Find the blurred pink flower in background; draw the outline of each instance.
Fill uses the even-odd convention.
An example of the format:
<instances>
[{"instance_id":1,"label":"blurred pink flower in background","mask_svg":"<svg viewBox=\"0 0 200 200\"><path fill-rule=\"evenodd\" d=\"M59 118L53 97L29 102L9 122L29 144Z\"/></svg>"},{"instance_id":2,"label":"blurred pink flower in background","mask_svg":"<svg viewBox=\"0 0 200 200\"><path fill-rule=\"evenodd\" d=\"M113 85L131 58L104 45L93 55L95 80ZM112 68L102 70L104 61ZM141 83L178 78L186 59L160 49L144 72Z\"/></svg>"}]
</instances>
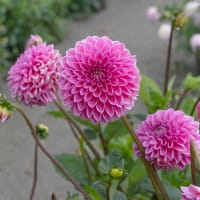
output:
<instances>
[{"instance_id":1,"label":"blurred pink flower in background","mask_svg":"<svg viewBox=\"0 0 200 200\"><path fill-rule=\"evenodd\" d=\"M181 200L200 200L200 187L196 186L191 184L192 185L190 185L187 187L182 186L180 187L182 191Z\"/></svg>"},{"instance_id":2,"label":"blurred pink flower in background","mask_svg":"<svg viewBox=\"0 0 200 200\"><path fill-rule=\"evenodd\" d=\"M61 90L61 95L64 105L69 107L75 115L79 115L84 119L90 119L93 123L104 122L108 122L120 117L125 114L125 111L130 110L133 106L139 92L140 74L136 64L136 57L131 55L128 49L126 49L124 44L118 41L113 41L107 37L90 36L85 39L76 43L75 47L68 50L65 57L63 59L63 65L59 74L59 86Z\"/></svg>"},{"instance_id":3,"label":"blurred pink flower in background","mask_svg":"<svg viewBox=\"0 0 200 200\"><path fill-rule=\"evenodd\" d=\"M60 61L61 55L60 57L59 51L55 50L53 45L47 45L44 43L38 45L31 48L26 49L23 54L20 55L15 64L11 66L11 68L8 73L8 85L11 92L12 97L16 98L21 101L26 105L32 106L33 105L37 105L41 106L46 105L50 102L54 101L56 97L55 98L55 93L57 90L57 72L60 65Z\"/></svg>"},{"instance_id":4,"label":"blurred pink flower in background","mask_svg":"<svg viewBox=\"0 0 200 200\"><path fill-rule=\"evenodd\" d=\"M200 27L200 13L195 13L192 18L193 18L194 24L199 27Z\"/></svg>"},{"instance_id":5,"label":"blurred pink flower in background","mask_svg":"<svg viewBox=\"0 0 200 200\"><path fill-rule=\"evenodd\" d=\"M158 21L160 18L160 14L157 7L155 6L151 6L147 9L146 14L146 15L149 21L153 23Z\"/></svg>"},{"instance_id":6,"label":"blurred pink flower in background","mask_svg":"<svg viewBox=\"0 0 200 200\"><path fill-rule=\"evenodd\" d=\"M184 7L184 11L186 15L191 16L193 16L197 11L199 7L199 4L197 2L193 1L190 1L186 3Z\"/></svg>"},{"instance_id":7,"label":"blurred pink flower in background","mask_svg":"<svg viewBox=\"0 0 200 200\"><path fill-rule=\"evenodd\" d=\"M198 34L194 34L190 39L190 44L191 48L193 51L194 52L198 49L196 48L200 48L200 33L196 33Z\"/></svg>"},{"instance_id":8,"label":"blurred pink flower in background","mask_svg":"<svg viewBox=\"0 0 200 200\"><path fill-rule=\"evenodd\" d=\"M164 23L163 25L162 23L158 30L158 34L159 38L165 41L168 41L170 36L171 29L171 25L167 23Z\"/></svg>"},{"instance_id":9,"label":"blurred pink flower in background","mask_svg":"<svg viewBox=\"0 0 200 200\"><path fill-rule=\"evenodd\" d=\"M190 163L190 140L193 139L200 142L199 127L199 122L195 121L193 117L185 115L181 110L176 111L172 109L168 109L166 110L160 110L153 114L148 115L145 121L144 121L137 127L136 133L143 146L145 150L145 158L157 169L167 170L175 168L183 169L186 165ZM141 154L136 144L134 144L135 153L137 156L141 156Z\"/></svg>"},{"instance_id":10,"label":"blurred pink flower in background","mask_svg":"<svg viewBox=\"0 0 200 200\"><path fill-rule=\"evenodd\" d=\"M38 35L37 34L35 35L31 35L26 44L25 49L29 48L33 48L31 47L36 46L43 43L43 42L42 38Z\"/></svg>"}]
</instances>

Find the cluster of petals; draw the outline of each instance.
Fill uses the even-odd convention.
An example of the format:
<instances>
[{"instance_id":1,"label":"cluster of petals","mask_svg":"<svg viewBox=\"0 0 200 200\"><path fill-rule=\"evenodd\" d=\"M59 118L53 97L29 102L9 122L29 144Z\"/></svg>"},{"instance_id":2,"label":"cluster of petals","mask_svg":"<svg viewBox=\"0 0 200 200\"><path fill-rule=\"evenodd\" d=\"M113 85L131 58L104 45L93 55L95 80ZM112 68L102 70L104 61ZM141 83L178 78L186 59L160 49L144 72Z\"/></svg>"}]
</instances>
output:
<instances>
[{"instance_id":1,"label":"cluster of petals","mask_svg":"<svg viewBox=\"0 0 200 200\"><path fill-rule=\"evenodd\" d=\"M190 44L191 48L193 51L194 52L198 49L200 49L200 33L197 33L193 35L192 36L190 39Z\"/></svg>"},{"instance_id":2,"label":"cluster of petals","mask_svg":"<svg viewBox=\"0 0 200 200\"><path fill-rule=\"evenodd\" d=\"M144 121L137 127L136 133L143 146L145 150L145 157L156 169L167 170L175 168L182 169L188 164L190 163L190 140L200 141L199 128L199 122L195 121L193 117L185 115L180 109L176 111L170 108L166 110L158 110L156 113L148 115L145 121ZM136 155L141 157L141 153L136 145L134 145Z\"/></svg>"},{"instance_id":3,"label":"cluster of petals","mask_svg":"<svg viewBox=\"0 0 200 200\"><path fill-rule=\"evenodd\" d=\"M76 43L74 48L69 49L66 53L66 55L63 59L63 63L59 75L59 87L61 91L61 96L63 100L63 104L72 110L73 114L81 116L84 119L89 119L94 123L111 121L124 115L126 111L132 108L139 92L140 74L136 64L136 57L131 55L128 49L126 49L124 44L118 41L113 41L109 38L105 36L101 37L95 36L88 36L88 37Z\"/></svg>"},{"instance_id":4,"label":"cluster of petals","mask_svg":"<svg viewBox=\"0 0 200 200\"><path fill-rule=\"evenodd\" d=\"M187 187L182 186L181 189L182 191L181 200L200 200L200 187L196 186L191 184L192 185L190 185Z\"/></svg>"},{"instance_id":5,"label":"cluster of petals","mask_svg":"<svg viewBox=\"0 0 200 200\"><path fill-rule=\"evenodd\" d=\"M146 13L147 19L151 22L153 23L158 21L160 18L160 14L157 7L155 6L151 6L147 9Z\"/></svg>"},{"instance_id":6,"label":"cluster of petals","mask_svg":"<svg viewBox=\"0 0 200 200\"><path fill-rule=\"evenodd\" d=\"M0 106L0 121L3 123L9 119L11 117L12 113L12 112L5 107Z\"/></svg>"},{"instance_id":7,"label":"cluster of petals","mask_svg":"<svg viewBox=\"0 0 200 200\"><path fill-rule=\"evenodd\" d=\"M30 106L37 105L41 106L46 105L56 99L55 93L58 87L57 80L57 72L60 65L60 61L61 57L58 51L54 49L54 45L48 45L45 43L41 43L43 44L33 45L32 48L27 48L20 56L15 63L11 68L8 73L8 85L11 92L12 97L16 98L25 104Z\"/></svg>"},{"instance_id":8,"label":"cluster of petals","mask_svg":"<svg viewBox=\"0 0 200 200\"><path fill-rule=\"evenodd\" d=\"M158 35L158 36L161 40L165 41L168 41L170 36L171 29L171 25L167 23L163 23L163 25L162 23L158 29L158 33L157 31Z\"/></svg>"}]
</instances>

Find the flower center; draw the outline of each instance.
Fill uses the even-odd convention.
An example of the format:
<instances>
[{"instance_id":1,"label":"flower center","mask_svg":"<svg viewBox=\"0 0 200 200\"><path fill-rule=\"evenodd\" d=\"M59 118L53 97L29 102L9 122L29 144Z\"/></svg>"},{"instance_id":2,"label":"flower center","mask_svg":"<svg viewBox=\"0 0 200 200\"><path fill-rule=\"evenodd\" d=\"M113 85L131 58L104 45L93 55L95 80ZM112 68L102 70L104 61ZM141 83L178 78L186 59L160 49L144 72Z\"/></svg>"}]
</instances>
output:
<instances>
[{"instance_id":1,"label":"flower center","mask_svg":"<svg viewBox=\"0 0 200 200\"><path fill-rule=\"evenodd\" d=\"M103 79L103 81L106 77L106 70L104 68L96 67L92 67L90 74L90 78L94 80L97 80L98 81Z\"/></svg>"},{"instance_id":2,"label":"flower center","mask_svg":"<svg viewBox=\"0 0 200 200\"><path fill-rule=\"evenodd\" d=\"M159 126L155 128L154 132L156 136L160 136L166 134L167 130L166 127L160 126Z\"/></svg>"}]
</instances>

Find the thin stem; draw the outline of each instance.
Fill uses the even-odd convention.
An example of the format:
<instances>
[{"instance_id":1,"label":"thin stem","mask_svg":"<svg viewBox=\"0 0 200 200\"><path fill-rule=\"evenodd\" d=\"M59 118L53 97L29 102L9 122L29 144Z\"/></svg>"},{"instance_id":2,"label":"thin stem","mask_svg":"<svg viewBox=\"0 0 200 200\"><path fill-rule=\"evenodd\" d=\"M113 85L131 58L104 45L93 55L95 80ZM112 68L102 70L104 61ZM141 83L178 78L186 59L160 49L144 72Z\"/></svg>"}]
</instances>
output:
<instances>
[{"instance_id":1,"label":"thin stem","mask_svg":"<svg viewBox=\"0 0 200 200\"><path fill-rule=\"evenodd\" d=\"M57 200L57 198L54 192L53 192L51 196L51 200Z\"/></svg>"},{"instance_id":2,"label":"thin stem","mask_svg":"<svg viewBox=\"0 0 200 200\"><path fill-rule=\"evenodd\" d=\"M163 95L164 93L164 97L166 95L168 86L170 71L170 65L171 57L172 43L174 28L174 21L172 21L171 25L171 29L169 39L167 54L166 66L165 75L164 90Z\"/></svg>"},{"instance_id":3,"label":"thin stem","mask_svg":"<svg viewBox=\"0 0 200 200\"><path fill-rule=\"evenodd\" d=\"M177 110L177 108L178 110L184 98L188 92L190 90L185 89L181 95L180 96L175 109Z\"/></svg>"},{"instance_id":4,"label":"thin stem","mask_svg":"<svg viewBox=\"0 0 200 200\"><path fill-rule=\"evenodd\" d=\"M88 176L88 180L91 181L91 174L88 164L86 160L84 146L82 137L81 139L80 137L79 141L81 153L84 165L85 165L85 168Z\"/></svg>"},{"instance_id":5,"label":"thin stem","mask_svg":"<svg viewBox=\"0 0 200 200\"><path fill-rule=\"evenodd\" d=\"M110 181L109 179L108 184L106 188L106 200L110 200L110 191L111 183L111 179Z\"/></svg>"},{"instance_id":6,"label":"thin stem","mask_svg":"<svg viewBox=\"0 0 200 200\"><path fill-rule=\"evenodd\" d=\"M196 172L195 161L195 159L194 147L193 144L194 144L192 140L190 143L190 154L191 164L191 168L192 182L195 186L197 182Z\"/></svg>"},{"instance_id":7,"label":"thin stem","mask_svg":"<svg viewBox=\"0 0 200 200\"><path fill-rule=\"evenodd\" d=\"M68 122L71 122L72 124L79 133L86 143L91 150L97 158L99 160L101 160L100 154L98 152L94 147L93 145L87 138L83 132L77 124L72 118L63 108L59 102L56 101L54 102L55 104L58 108L65 116Z\"/></svg>"},{"instance_id":8,"label":"thin stem","mask_svg":"<svg viewBox=\"0 0 200 200\"><path fill-rule=\"evenodd\" d=\"M156 172L155 168L151 165L149 163L145 158L145 152L144 148L141 143L134 131L130 124L128 120L124 115L122 118L122 119L132 137L134 141L137 145L139 149L142 154L142 160L149 175L151 181L156 193L160 200L169 200L168 194L167 193L159 177Z\"/></svg>"},{"instance_id":9,"label":"thin stem","mask_svg":"<svg viewBox=\"0 0 200 200\"><path fill-rule=\"evenodd\" d=\"M46 149L42 144L39 139L35 131L34 127L29 119L23 111L22 109L16 106L14 106L17 111L21 114L28 126L34 139L38 146L41 150L52 162L61 172L75 187L87 200L92 200L92 198L87 194L79 183L79 182L70 175L68 171L63 168L58 161L54 159L54 158Z\"/></svg>"},{"instance_id":10,"label":"thin stem","mask_svg":"<svg viewBox=\"0 0 200 200\"><path fill-rule=\"evenodd\" d=\"M200 100L200 95L195 102L191 111L190 115L192 116L194 113L197 105Z\"/></svg>"},{"instance_id":11,"label":"thin stem","mask_svg":"<svg viewBox=\"0 0 200 200\"><path fill-rule=\"evenodd\" d=\"M106 144L107 143L105 139L104 138L101 128L101 126L102 125L98 124L98 129L100 141L102 145L103 150L105 155L108 154L108 148Z\"/></svg>"},{"instance_id":12,"label":"thin stem","mask_svg":"<svg viewBox=\"0 0 200 200\"><path fill-rule=\"evenodd\" d=\"M33 183L31 191L30 198L28 199L33 200L35 192L37 182L38 168L38 147L37 143L35 143L34 158L34 170Z\"/></svg>"}]
</instances>

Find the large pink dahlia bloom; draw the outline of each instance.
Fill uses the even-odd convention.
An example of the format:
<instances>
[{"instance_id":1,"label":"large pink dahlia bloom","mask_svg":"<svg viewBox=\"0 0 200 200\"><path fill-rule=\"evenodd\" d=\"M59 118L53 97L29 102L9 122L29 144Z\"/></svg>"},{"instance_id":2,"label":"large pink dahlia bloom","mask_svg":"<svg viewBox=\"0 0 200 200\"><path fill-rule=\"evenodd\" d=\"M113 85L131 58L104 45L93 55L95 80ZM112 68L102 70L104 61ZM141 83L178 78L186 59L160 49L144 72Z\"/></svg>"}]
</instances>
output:
<instances>
[{"instance_id":1,"label":"large pink dahlia bloom","mask_svg":"<svg viewBox=\"0 0 200 200\"><path fill-rule=\"evenodd\" d=\"M126 49L124 44L118 41L113 41L107 37L90 36L85 39L76 43L75 47L68 50L65 57L63 59L63 65L59 74L59 84L61 91L61 96L65 105L71 108L72 112L76 115L80 115L84 119L90 119L93 123L102 122L107 122L120 117L120 116L124 115L126 110L130 110L133 106L139 91L140 77L139 71L136 65L136 58L130 54L129 50Z\"/></svg>"},{"instance_id":2,"label":"large pink dahlia bloom","mask_svg":"<svg viewBox=\"0 0 200 200\"><path fill-rule=\"evenodd\" d=\"M148 161L157 169L161 169L166 170L170 169L175 168L183 169L186 165L190 163L190 140L200 141L199 128L199 122L194 121L193 117L185 115L181 110L176 111L172 109L165 110L160 110L153 114L148 115L145 121L137 127L136 133L143 146L145 150L145 156ZM134 145L136 156L142 156L137 146Z\"/></svg>"},{"instance_id":3,"label":"large pink dahlia bloom","mask_svg":"<svg viewBox=\"0 0 200 200\"><path fill-rule=\"evenodd\" d=\"M58 87L57 84L57 72L60 65L60 59L61 57L58 51L54 49L54 45L47 45L44 43L38 45L31 48L26 49L23 54L22 53L16 62L11 68L8 73L8 85L10 89L11 93L13 97L18 99L26 105L32 106L33 105L40 105L38 106L46 105L51 102L55 99L55 93Z\"/></svg>"},{"instance_id":4,"label":"large pink dahlia bloom","mask_svg":"<svg viewBox=\"0 0 200 200\"><path fill-rule=\"evenodd\" d=\"M181 187L182 193L181 200L200 200L200 187L196 186L191 184L192 185L190 185L187 187L183 187L183 186Z\"/></svg>"}]
</instances>

